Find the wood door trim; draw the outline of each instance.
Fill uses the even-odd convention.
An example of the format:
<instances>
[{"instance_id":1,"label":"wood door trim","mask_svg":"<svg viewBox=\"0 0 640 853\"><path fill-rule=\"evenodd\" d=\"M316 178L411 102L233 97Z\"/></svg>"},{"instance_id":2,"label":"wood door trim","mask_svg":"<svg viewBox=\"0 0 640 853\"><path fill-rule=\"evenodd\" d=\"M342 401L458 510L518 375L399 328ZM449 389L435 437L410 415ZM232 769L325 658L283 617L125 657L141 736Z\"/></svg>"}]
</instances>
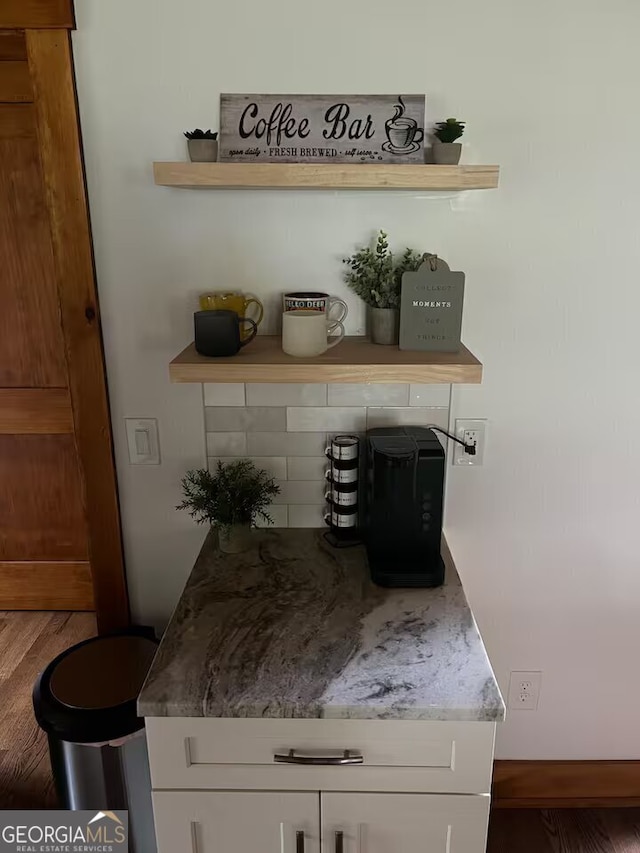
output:
<instances>
[{"instance_id":1,"label":"wood door trim","mask_svg":"<svg viewBox=\"0 0 640 853\"><path fill-rule=\"evenodd\" d=\"M90 563L77 561L63 562L1 562L0 563L0 597L6 610L59 610L90 611L94 609L94 602Z\"/></svg>"},{"instance_id":2,"label":"wood door trim","mask_svg":"<svg viewBox=\"0 0 640 853\"><path fill-rule=\"evenodd\" d=\"M0 103L27 103L33 101L33 94L28 64L26 61L12 61L0 61Z\"/></svg>"},{"instance_id":3,"label":"wood door trim","mask_svg":"<svg viewBox=\"0 0 640 853\"><path fill-rule=\"evenodd\" d=\"M30 388L1 388L0 393L0 434L68 434L74 432L74 426L70 394L67 388L34 389Z\"/></svg>"},{"instance_id":4,"label":"wood door trim","mask_svg":"<svg viewBox=\"0 0 640 853\"><path fill-rule=\"evenodd\" d=\"M38 130L57 273L59 296L68 367L77 446L84 478L90 553L98 629L103 632L129 624L129 609L124 568L111 430L90 229L73 74L70 33L59 30L27 30L27 48L38 119Z\"/></svg>"},{"instance_id":5,"label":"wood door trim","mask_svg":"<svg viewBox=\"0 0 640 853\"><path fill-rule=\"evenodd\" d=\"M75 21L73 0L2 0L0 7L0 28L13 29L44 28L52 28L75 29Z\"/></svg>"},{"instance_id":6,"label":"wood door trim","mask_svg":"<svg viewBox=\"0 0 640 853\"><path fill-rule=\"evenodd\" d=\"M635 760L627 761L564 761L558 760L536 761L511 761L499 760L494 763L492 802L494 808L570 808L640 806L640 761Z\"/></svg>"}]
</instances>

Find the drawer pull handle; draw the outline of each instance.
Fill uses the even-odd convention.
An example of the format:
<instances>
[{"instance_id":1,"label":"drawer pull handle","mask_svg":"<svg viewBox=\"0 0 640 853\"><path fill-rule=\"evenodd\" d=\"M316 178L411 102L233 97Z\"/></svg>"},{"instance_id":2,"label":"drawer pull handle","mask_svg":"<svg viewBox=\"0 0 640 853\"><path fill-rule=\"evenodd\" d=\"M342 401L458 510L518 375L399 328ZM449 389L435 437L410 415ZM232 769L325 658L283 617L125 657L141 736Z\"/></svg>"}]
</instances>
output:
<instances>
[{"instance_id":1,"label":"drawer pull handle","mask_svg":"<svg viewBox=\"0 0 640 853\"><path fill-rule=\"evenodd\" d=\"M305 835L304 831L296 831L296 853L304 853L305 849Z\"/></svg>"},{"instance_id":2,"label":"drawer pull handle","mask_svg":"<svg viewBox=\"0 0 640 853\"><path fill-rule=\"evenodd\" d=\"M344 849L344 833L341 831L335 831L335 853L343 853Z\"/></svg>"},{"instance_id":3,"label":"drawer pull handle","mask_svg":"<svg viewBox=\"0 0 640 853\"><path fill-rule=\"evenodd\" d=\"M361 753L345 749L341 755L328 756L320 755L297 755L295 749L291 749L286 753L278 753L274 754L274 762L281 763L303 765L349 765L362 764L364 760Z\"/></svg>"}]
</instances>

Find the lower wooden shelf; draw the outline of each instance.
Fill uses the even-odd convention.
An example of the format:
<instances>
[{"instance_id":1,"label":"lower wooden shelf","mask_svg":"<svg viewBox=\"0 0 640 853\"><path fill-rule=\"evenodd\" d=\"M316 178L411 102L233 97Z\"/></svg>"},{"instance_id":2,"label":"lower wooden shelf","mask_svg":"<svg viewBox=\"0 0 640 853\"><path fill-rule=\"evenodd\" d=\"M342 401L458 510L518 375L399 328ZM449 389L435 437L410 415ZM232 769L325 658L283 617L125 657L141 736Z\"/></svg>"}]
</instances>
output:
<instances>
[{"instance_id":1,"label":"lower wooden shelf","mask_svg":"<svg viewBox=\"0 0 640 853\"><path fill-rule=\"evenodd\" d=\"M227 358L208 358L198 354L193 343L184 349L169 365L170 381L181 383L240 383L249 382L272 383L358 383L395 382L480 384L482 380L482 364L465 346L455 353L435 352L405 352L396 347L374 345L365 337L348 337L336 347L316 358L295 358L282 352L280 336L259 336L235 356Z\"/></svg>"}]
</instances>

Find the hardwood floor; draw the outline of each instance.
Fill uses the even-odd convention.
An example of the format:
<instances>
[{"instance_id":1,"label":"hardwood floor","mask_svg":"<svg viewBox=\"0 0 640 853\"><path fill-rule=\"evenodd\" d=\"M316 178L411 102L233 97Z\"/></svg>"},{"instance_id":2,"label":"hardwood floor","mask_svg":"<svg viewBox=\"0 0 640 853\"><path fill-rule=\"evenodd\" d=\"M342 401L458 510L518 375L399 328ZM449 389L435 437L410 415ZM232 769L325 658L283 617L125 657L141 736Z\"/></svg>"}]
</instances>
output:
<instances>
[{"instance_id":1,"label":"hardwood floor","mask_svg":"<svg viewBox=\"0 0 640 853\"><path fill-rule=\"evenodd\" d=\"M0 611L0 809L16 808L31 809L56 807L48 756L47 737L35 723L31 697L33 685L38 675L55 656L70 646L97 633L94 613L40 612L12 612Z\"/></svg>"},{"instance_id":2,"label":"hardwood floor","mask_svg":"<svg viewBox=\"0 0 640 853\"><path fill-rule=\"evenodd\" d=\"M557 810L513 809L499 809L491 813L488 853L640 853L640 809L636 808L606 809L561 809Z\"/></svg>"}]
</instances>

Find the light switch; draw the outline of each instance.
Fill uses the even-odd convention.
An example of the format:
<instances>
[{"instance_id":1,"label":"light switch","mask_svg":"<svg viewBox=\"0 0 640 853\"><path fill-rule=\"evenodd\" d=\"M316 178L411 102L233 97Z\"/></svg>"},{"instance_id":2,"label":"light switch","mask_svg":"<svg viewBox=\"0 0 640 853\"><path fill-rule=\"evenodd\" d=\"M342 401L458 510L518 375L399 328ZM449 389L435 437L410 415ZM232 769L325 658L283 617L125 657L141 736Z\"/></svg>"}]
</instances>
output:
<instances>
[{"instance_id":1,"label":"light switch","mask_svg":"<svg viewBox=\"0 0 640 853\"><path fill-rule=\"evenodd\" d=\"M156 419L139 419L125 418L130 465L156 465L160 464L158 428Z\"/></svg>"}]
</instances>

